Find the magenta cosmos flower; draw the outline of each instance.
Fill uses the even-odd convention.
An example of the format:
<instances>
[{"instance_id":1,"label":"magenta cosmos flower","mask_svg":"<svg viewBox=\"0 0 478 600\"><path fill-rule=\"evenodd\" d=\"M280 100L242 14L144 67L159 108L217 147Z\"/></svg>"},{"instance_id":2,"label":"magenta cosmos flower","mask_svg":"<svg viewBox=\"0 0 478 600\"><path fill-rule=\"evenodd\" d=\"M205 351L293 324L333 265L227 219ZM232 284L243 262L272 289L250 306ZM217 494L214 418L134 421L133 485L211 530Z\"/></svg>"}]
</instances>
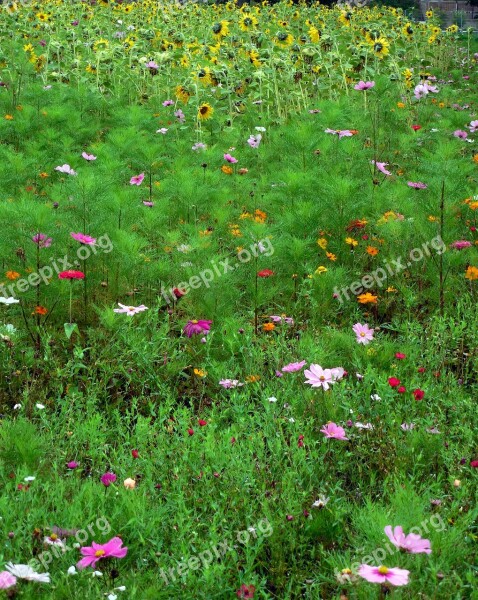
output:
<instances>
[{"instance_id":1,"label":"magenta cosmos flower","mask_svg":"<svg viewBox=\"0 0 478 600\"><path fill-rule=\"evenodd\" d=\"M210 330L210 326L213 322L210 320L189 320L183 329L183 331L188 338L190 338L194 335L203 334L201 333L206 333Z\"/></svg>"},{"instance_id":2,"label":"magenta cosmos flower","mask_svg":"<svg viewBox=\"0 0 478 600\"><path fill-rule=\"evenodd\" d=\"M285 373L286 372L296 372L300 370L305 366L306 362L304 359L303 361L297 362L293 362L288 364L283 367L282 367L281 371Z\"/></svg>"},{"instance_id":3,"label":"magenta cosmos flower","mask_svg":"<svg viewBox=\"0 0 478 600\"><path fill-rule=\"evenodd\" d=\"M100 479L101 483L106 487L107 487L116 481L117 477L114 473L109 472L104 474L103 474Z\"/></svg>"},{"instance_id":4,"label":"magenta cosmos flower","mask_svg":"<svg viewBox=\"0 0 478 600\"><path fill-rule=\"evenodd\" d=\"M468 136L467 132L462 130L455 130L453 134L455 138L456 137L465 140Z\"/></svg>"},{"instance_id":5,"label":"magenta cosmos flower","mask_svg":"<svg viewBox=\"0 0 478 600\"><path fill-rule=\"evenodd\" d=\"M39 248L47 248L51 245L52 241L52 238L48 238L45 234L41 233L37 233L36 235L32 237L32 241L37 244Z\"/></svg>"},{"instance_id":6,"label":"magenta cosmos flower","mask_svg":"<svg viewBox=\"0 0 478 600\"><path fill-rule=\"evenodd\" d=\"M357 337L356 339L357 343L365 345L369 343L373 340L374 328L369 328L368 324L356 323L352 328Z\"/></svg>"},{"instance_id":7,"label":"magenta cosmos flower","mask_svg":"<svg viewBox=\"0 0 478 600\"><path fill-rule=\"evenodd\" d=\"M385 533L393 545L400 549L412 554L421 553L431 554L430 540L426 539L422 539L419 535L411 533L407 535L405 535L401 526L396 526L392 531L392 526L389 525L384 528Z\"/></svg>"},{"instance_id":8,"label":"magenta cosmos flower","mask_svg":"<svg viewBox=\"0 0 478 600\"><path fill-rule=\"evenodd\" d=\"M375 165L377 169L378 170L384 174L388 176L390 176L393 174L385 168L389 163L374 161L376 160L372 160L371 163Z\"/></svg>"},{"instance_id":9,"label":"magenta cosmos flower","mask_svg":"<svg viewBox=\"0 0 478 600\"><path fill-rule=\"evenodd\" d=\"M388 568L385 566L373 566L362 564L358 571L358 575L372 583L379 583L381 584L388 583L394 586L402 586L408 584L409 571L395 567L396 568Z\"/></svg>"},{"instance_id":10,"label":"magenta cosmos flower","mask_svg":"<svg viewBox=\"0 0 478 600\"><path fill-rule=\"evenodd\" d=\"M139 174L139 175L131 177L130 182L131 185L135 185L139 186L143 182L145 175L144 173Z\"/></svg>"},{"instance_id":11,"label":"magenta cosmos flower","mask_svg":"<svg viewBox=\"0 0 478 600\"><path fill-rule=\"evenodd\" d=\"M80 271L72 270L68 270L61 272L58 274L58 278L61 279L67 279L71 280L76 279L84 279L85 277L84 273Z\"/></svg>"},{"instance_id":12,"label":"magenta cosmos flower","mask_svg":"<svg viewBox=\"0 0 478 600\"><path fill-rule=\"evenodd\" d=\"M420 181L407 181L408 188L409 187L413 188L416 190L426 190L428 186Z\"/></svg>"},{"instance_id":13,"label":"magenta cosmos flower","mask_svg":"<svg viewBox=\"0 0 478 600\"><path fill-rule=\"evenodd\" d=\"M122 558L126 556L128 549L127 547L122 547L123 541L118 537L114 537L104 545L93 542L91 547L82 547L80 551L84 558L81 559L77 564L77 569L83 569L90 566L94 568L97 562L102 559L111 558Z\"/></svg>"},{"instance_id":14,"label":"magenta cosmos flower","mask_svg":"<svg viewBox=\"0 0 478 600\"><path fill-rule=\"evenodd\" d=\"M0 589L7 589L14 586L17 582L17 578L9 572L7 571L3 571L1 572L0 573Z\"/></svg>"},{"instance_id":15,"label":"magenta cosmos flower","mask_svg":"<svg viewBox=\"0 0 478 600\"><path fill-rule=\"evenodd\" d=\"M230 154L228 153L225 154L224 155L224 159L228 162L232 164L236 163L239 161Z\"/></svg>"},{"instance_id":16,"label":"magenta cosmos flower","mask_svg":"<svg viewBox=\"0 0 478 600\"><path fill-rule=\"evenodd\" d=\"M86 245L95 245L96 241L96 239L88 235L81 233L77 233L71 232L70 234L72 238L79 242L80 243Z\"/></svg>"},{"instance_id":17,"label":"magenta cosmos flower","mask_svg":"<svg viewBox=\"0 0 478 600\"><path fill-rule=\"evenodd\" d=\"M132 316L140 312L142 312L148 309L145 305L141 305L137 307L129 306L124 305L120 303L117 304L122 308L113 309L115 313L124 313L128 315L128 316Z\"/></svg>"},{"instance_id":18,"label":"magenta cosmos flower","mask_svg":"<svg viewBox=\"0 0 478 600\"><path fill-rule=\"evenodd\" d=\"M303 371L307 379L304 381L314 387L322 387L325 391L329 389L330 385L341 379L344 376L345 372L343 368L339 367L331 369L323 369L319 364L311 364L310 369Z\"/></svg>"},{"instance_id":19,"label":"magenta cosmos flower","mask_svg":"<svg viewBox=\"0 0 478 600\"><path fill-rule=\"evenodd\" d=\"M375 86L375 82L373 81L365 82L361 80L359 83L354 86L354 89L358 91L364 91L369 89Z\"/></svg>"},{"instance_id":20,"label":"magenta cosmos flower","mask_svg":"<svg viewBox=\"0 0 478 600\"><path fill-rule=\"evenodd\" d=\"M324 434L326 438L332 438L344 441L346 441L349 439L345 435L345 431L343 428L332 422L328 422L320 431Z\"/></svg>"},{"instance_id":21,"label":"magenta cosmos flower","mask_svg":"<svg viewBox=\"0 0 478 600\"><path fill-rule=\"evenodd\" d=\"M462 250L471 246L472 246L472 243L468 241L464 240L459 240L450 244L450 248L452 248L458 250Z\"/></svg>"}]
</instances>

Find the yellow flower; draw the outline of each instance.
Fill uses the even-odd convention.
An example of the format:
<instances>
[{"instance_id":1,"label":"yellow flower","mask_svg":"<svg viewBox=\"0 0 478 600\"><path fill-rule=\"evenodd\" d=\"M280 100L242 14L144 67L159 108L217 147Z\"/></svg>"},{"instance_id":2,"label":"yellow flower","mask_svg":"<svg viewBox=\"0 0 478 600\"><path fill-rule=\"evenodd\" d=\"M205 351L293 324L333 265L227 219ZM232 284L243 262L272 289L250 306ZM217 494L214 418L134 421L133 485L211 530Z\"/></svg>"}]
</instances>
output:
<instances>
[{"instance_id":1,"label":"yellow flower","mask_svg":"<svg viewBox=\"0 0 478 600\"><path fill-rule=\"evenodd\" d=\"M175 88L175 94L178 99L184 104L187 104L191 95L189 91L183 86L180 85Z\"/></svg>"},{"instance_id":2,"label":"yellow flower","mask_svg":"<svg viewBox=\"0 0 478 600\"><path fill-rule=\"evenodd\" d=\"M439 221L439 218L435 216L431 215L429 215L427 219L429 220L427 221L434 222Z\"/></svg>"},{"instance_id":3,"label":"yellow flower","mask_svg":"<svg viewBox=\"0 0 478 600\"><path fill-rule=\"evenodd\" d=\"M26 45L23 48L25 52L33 52L34 50L34 48L32 44L30 43Z\"/></svg>"},{"instance_id":4,"label":"yellow flower","mask_svg":"<svg viewBox=\"0 0 478 600\"><path fill-rule=\"evenodd\" d=\"M224 173L228 175L231 175L233 172L233 168L228 166L229 165L224 165L221 167L221 171Z\"/></svg>"},{"instance_id":5,"label":"yellow flower","mask_svg":"<svg viewBox=\"0 0 478 600\"><path fill-rule=\"evenodd\" d=\"M196 368L194 370L194 374L199 377L204 377L208 374L207 373L205 370Z\"/></svg>"},{"instance_id":6,"label":"yellow flower","mask_svg":"<svg viewBox=\"0 0 478 600\"><path fill-rule=\"evenodd\" d=\"M95 52L98 50L103 50L107 49L109 45L109 41L105 39L98 39L93 45L93 51Z\"/></svg>"},{"instance_id":7,"label":"yellow flower","mask_svg":"<svg viewBox=\"0 0 478 600\"><path fill-rule=\"evenodd\" d=\"M223 21L218 22L213 25L212 30L214 37L219 38L221 38L227 36L229 32L228 21L223 20Z\"/></svg>"},{"instance_id":8,"label":"yellow flower","mask_svg":"<svg viewBox=\"0 0 478 600\"><path fill-rule=\"evenodd\" d=\"M358 241L353 238L349 237L348 236L345 240L345 242L349 245L353 247L355 247L358 245Z\"/></svg>"},{"instance_id":9,"label":"yellow flower","mask_svg":"<svg viewBox=\"0 0 478 600\"><path fill-rule=\"evenodd\" d=\"M12 115L8 114L7 114L4 116L5 120L12 120L15 118Z\"/></svg>"},{"instance_id":10,"label":"yellow flower","mask_svg":"<svg viewBox=\"0 0 478 600\"><path fill-rule=\"evenodd\" d=\"M209 120L213 114L214 110L208 103L204 103L199 106L197 116L198 120L203 121Z\"/></svg>"},{"instance_id":11,"label":"yellow flower","mask_svg":"<svg viewBox=\"0 0 478 600\"><path fill-rule=\"evenodd\" d=\"M239 28L243 31L248 31L252 30L257 26L258 22L257 18L254 15L250 14L245 14L239 21Z\"/></svg>"},{"instance_id":12,"label":"yellow flower","mask_svg":"<svg viewBox=\"0 0 478 600\"><path fill-rule=\"evenodd\" d=\"M314 273L319 275L328 271L328 269L327 268L323 266L319 266Z\"/></svg>"},{"instance_id":13,"label":"yellow flower","mask_svg":"<svg viewBox=\"0 0 478 600\"><path fill-rule=\"evenodd\" d=\"M392 286L389 286L386 290L387 293L394 293L398 291L397 289Z\"/></svg>"},{"instance_id":14,"label":"yellow flower","mask_svg":"<svg viewBox=\"0 0 478 600\"><path fill-rule=\"evenodd\" d=\"M478 153L474 155L472 161L473 159L473 162L477 163L478 165Z\"/></svg>"},{"instance_id":15,"label":"yellow flower","mask_svg":"<svg viewBox=\"0 0 478 600\"><path fill-rule=\"evenodd\" d=\"M402 102L398 102L397 105L397 107L401 109L405 108L405 104Z\"/></svg>"},{"instance_id":16,"label":"yellow flower","mask_svg":"<svg viewBox=\"0 0 478 600\"><path fill-rule=\"evenodd\" d=\"M257 382L261 379L260 376L256 375L251 375L246 377L246 381L249 383L253 383Z\"/></svg>"},{"instance_id":17,"label":"yellow flower","mask_svg":"<svg viewBox=\"0 0 478 600\"><path fill-rule=\"evenodd\" d=\"M389 54L389 49L390 43L383 37L381 37L377 40L376 40L372 47L374 53L377 58L381 59L385 57L385 56Z\"/></svg>"},{"instance_id":18,"label":"yellow flower","mask_svg":"<svg viewBox=\"0 0 478 600\"><path fill-rule=\"evenodd\" d=\"M323 238L319 238L317 241L318 246L322 249L325 250L327 246L328 242L327 239Z\"/></svg>"},{"instance_id":19,"label":"yellow flower","mask_svg":"<svg viewBox=\"0 0 478 600\"><path fill-rule=\"evenodd\" d=\"M326 255L328 259L332 261L336 261L337 258L336 255L330 252L326 252Z\"/></svg>"},{"instance_id":20,"label":"yellow flower","mask_svg":"<svg viewBox=\"0 0 478 600\"><path fill-rule=\"evenodd\" d=\"M358 296L357 299L360 304L377 304L377 299L378 297L374 295L369 292L368 292Z\"/></svg>"},{"instance_id":21,"label":"yellow flower","mask_svg":"<svg viewBox=\"0 0 478 600\"><path fill-rule=\"evenodd\" d=\"M476 280L478 280L478 268L470 265L470 267L469 265L465 274L465 278L471 281Z\"/></svg>"}]
</instances>

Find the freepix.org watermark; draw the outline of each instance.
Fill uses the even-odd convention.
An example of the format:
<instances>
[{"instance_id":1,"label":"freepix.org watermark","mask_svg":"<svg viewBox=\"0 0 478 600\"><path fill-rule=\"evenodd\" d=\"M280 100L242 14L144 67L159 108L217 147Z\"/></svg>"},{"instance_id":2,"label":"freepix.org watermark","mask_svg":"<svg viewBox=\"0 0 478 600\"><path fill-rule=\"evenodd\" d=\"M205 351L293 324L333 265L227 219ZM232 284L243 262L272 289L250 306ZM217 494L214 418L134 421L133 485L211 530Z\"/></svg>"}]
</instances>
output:
<instances>
[{"instance_id":1,"label":"freepix.org watermark","mask_svg":"<svg viewBox=\"0 0 478 600\"><path fill-rule=\"evenodd\" d=\"M390 261L384 261L381 266L367 274L360 279L340 289L337 287L334 288L334 298L338 299L341 304L351 299L350 295L356 296L373 287L381 288L390 276L394 276L405 270L426 257L430 257L433 249L439 255L443 254L446 250L446 245L439 235L431 240L423 243L420 247L412 249L406 257L401 256L394 260Z\"/></svg>"},{"instance_id":2,"label":"freepix.org watermark","mask_svg":"<svg viewBox=\"0 0 478 600\"><path fill-rule=\"evenodd\" d=\"M160 570L160 575L166 585L176 582L177 578L186 577L189 571L195 571L201 569L206 569L216 560L222 559L226 554L246 545L252 540L270 537L273 532L273 528L270 522L265 518L259 521L257 525L249 527L245 530L237 531L235 537L231 538L226 538L221 541L211 545L197 555L190 556L188 559L178 563L175 567Z\"/></svg>"},{"instance_id":3,"label":"freepix.org watermark","mask_svg":"<svg viewBox=\"0 0 478 600\"><path fill-rule=\"evenodd\" d=\"M76 252L76 259L70 261L67 255L62 258L51 258L49 264L43 266L36 272L30 273L28 277L20 279L9 285L0 285L0 296L15 298L18 293L24 293L31 287L37 287L42 281L46 286L50 283L53 276L59 274L60 272L72 269L81 265L81 261L85 261L91 256L100 253L110 253L113 249L113 245L108 235L106 234L96 239L96 244L84 244L80 245Z\"/></svg>"},{"instance_id":4,"label":"freepix.org watermark","mask_svg":"<svg viewBox=\"0 0 478 600\"><path fill-rule=\"evenodd\" d=\"M167 289L161 283L160 296L169 304L176 301L180 297L187 294L192 289L198 289L204 285L208 288L215 279L234 271L240 266L261 255L268 257L274 253L274 249L269 238L265 238L252 244L247 248L242 248L236 255L237 262L231 263L229 258L219 261L210 261L211 267L203 270L198 274L190 277L188 281L181 282Z\"/></svg>"}]
</instances>

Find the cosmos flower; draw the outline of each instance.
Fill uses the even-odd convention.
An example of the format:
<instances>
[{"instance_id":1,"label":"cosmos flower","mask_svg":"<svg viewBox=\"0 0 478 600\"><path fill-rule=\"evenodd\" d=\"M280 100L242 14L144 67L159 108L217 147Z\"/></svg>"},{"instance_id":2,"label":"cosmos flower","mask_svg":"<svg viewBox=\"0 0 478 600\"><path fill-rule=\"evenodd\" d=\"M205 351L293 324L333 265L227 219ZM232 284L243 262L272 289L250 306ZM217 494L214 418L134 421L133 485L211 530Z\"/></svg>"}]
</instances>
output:
<instances>
[{"instance_id":1,"label":"cosmos flower","mask_svg":"<svg viewBox=\"0 0 478 600\"><path fill-rule=\"evenodd\" d=\"M148 307L141 305L137 307L129 306L124 305L120 303L117 304L122 308L117 309L113 309L115 313L124 313L128 315L128 316L132 316L140 312L142 312L148 309Z\"/></svg>"},{"instance_id":2,"label":"cosmos flower","mask_svg":"<svg viewBox=\"0 0 478 600\"><path fill-rule=\"evenodd\" d=\"M328 422L320 431L325 435L326 438L332 438L337 439L342 441L346 441L349 439L345 435L345 431L343 428L332 422Z\"/></svg>"},{"instance_id":3,"label":"cosmos flower","mask_svg":"<svg viewBox=\"0 0 478 600\"><path fill-rule=\"evenodd\" d=\"M159 65L158 65L153 61L149 61L149 62L145 64L145 67L152 70L156 70L159 69ZM165 106L164 102L163 105L164 106Z\"/></svg>"},{"instance_id":4,"label":"cosmos flower","mask_svg":"<svg viewBox=\"0 0 478 600\"><path fill-rule=\"evenodd\" d=\"M168 129L166 128L161 128L157 130L156 133L161 133L159 134L165 135L168 131Z\"/></svg>"},{"instance_id":5,"label":"cosmos flower","mask_svg":"<svg viewBox=\"0 0 478 600\"><path fill-rule=\"evenodd\" d=\"M91 236L81 233L75 233L71 232L70 234L72 238L84 245L95 245L96 241L96 239L91 237Z\"/></svg>"},{"instance_id":6,"label":"cosmos flower","mask_svg":"<svg viewBox=\"0 0 478 600\"><path fill-rule=\"evenodd\" d=\"M65 165L55 167L55 169L54 170L67 174L74 176L78 175L77 174L68 164L63 164Z\"/></svg>"},{"instance_id":7,"label":"cosmos flower","mask_svg":"<svg viewBox=\"0 0 478 600\"><path fill-rule=\"evenodd\" d=\"M210 320L189 320L183 329L183 331L188 338L190 338L194 335L203 334L201 333L206 333L210 330L210 326L213 322Z\"/></svg>"},{"instance_id":8,"label":"cosmos flower","mask_svg":"<svg viewBox=\"0 0 478 600\"><path fill-rule=\"evenodd\" d=\"M108 473L103 474L100 479L101 483L106 487L108 487L113 483L115 482L117 478L116 474L115 474L111 472L106 472Z\"/></svg>"},{"instance_id":9,"label":"cosmos flower","mask_svg":"<svg viewBox=\"0 0 478 600\"><path fill-rule=\"evenodd\" d=\"M290 363L282 367L281 371L284 372L296 372L302 369L305 365L307 361L303 360L304 361Z\"/></svg>"},{"instance_id":10,"label":"cosmos flower","mask_svg":"<svg viewBox=\"0 0 478 600\"><path fill-rule=\"evenodd\" d=\"M145 175L146 174L142 173L141 174L131 177L130 182L131 185L137 185L137 186L141 185L141 184L144 179Z\"/></svg>"},{"instance_id":11,"label":"cosmos flower","mask_svg":"<svg viewBox=\"0 0 478 600\"><path fill-rule=\"evenodd\" d=\"M45 234L41 233L37 233L36 235L32 237L32 241L37 244L39 248L47 248L51 245L52 241L52 238L48 238Z\"/></svg>"},{"instance_id":12,"label":"cosmos flower","mask_svg":"<svg viewBox=\"0 0 478 600\"><path fill-rule=\"evenodd\" d=\"M163 101L162 105L165 107L169 106L174 105L174 101L170 99ZM158 68L157 66L154 68Z\"/></svg>"},{"instance_id":13,"label":"cosmos flower","mask_svg":"<svg viewBox=\"0 0 478 600\"><path fill-rule=\"evenodd\" d=\"M5 565L6 570L12 575L18 579L22 579L28 581L43 583L50 583L50 577L48 573L37 573L33 568L28 565L22 564L14 564L10 562Z\"/></svg>"},{"instance_id":14,"label":"cosmos flower","mask_svg":"<svg viewBox=\"0 0 478 600\"><path fill-rule=\"evenodd\" d=\"M362 564L358 571L358 575L370 582L383 584L388 583L394 586L400 586L408 584L409 571L395 567L396 568L388 568L384 566L373 566Z\"/></svg>"},{"instance_id":15,"label":"cosmos flower","mask_svg":"<svg viewBox=\"0 0 478 600\"><path fill-rule=\"evenodd\" d=\"M207 148L207 145L203 143L200 142L193 144L192 149L193 151L204 150Z\"/></svg>"},{"instance_id":16,"label":"cosmos flower","mask_svg":"<svg viewBox=\"0 0 478 600\"><path fill-rule=\"evenodd\" d=\"M113 557L116 558L122 558L126 556L128 549L127 547L122 547L123 541L118 537L114 537L104 545L93 542L91 547L82 547L80 551L84 558L81 559L76 565L78 569L83 569L90 566L94 568L99 560Z\"/></svg>"},{"instance_id":17,"label":"cosmos flower","mask_svg":"<svg viewBox=\"0 0 478 600\"><path fill-rule=\"evenodd\" d=\"M412 554L421 553L431 554L430 540L426 539L422 539L419 535L411 533L406 536L405 535L401 526L396 526L392 531L392 526L388 525L384 528L385 533L393 545L400 549Z\"/></svg>"},{"instance_id":18,"label":"cosmos flower","mask_svg":"<svg viewBox=\"0 0 478 600\"><path fill-rule=\"evenodd\" d=\"M93 161L97 159L97 157L92 154L88 154L85 152L83 152L81 156L86 160L89 161Z\"/></svg>"},{"instance_id":19,"label":"cosmos flower","mask_svg":"<svg viewBox=\"0 0 478 600\"><path fill-rule=\"evenodd\" d=\"M256 135L250 135L249 139L247 141L248 145L252 148L258 148L260 144L262 137L261 133Z\"/></svg>"},{"instance_id":20,"label":"cosmos flower","mask_svg":"<svg viewBox=\"0 0 478 600\"><path fill-rule=\"evenodd\" d=\"M369 89L375 86L375 82L373 81L365 82L361 80L359 83L354 86L354 89L358 91L364 91Z\"/></svg>"},{"instance_id":21,"label":"cosmos flower","mask_svg":"<svg viewBox=\"0 0 478 600\"><path fill-rule=\"evenodd\" d=\"M223 156L226 161L232 164L234 164L238 162L239 161L230 154L229 153L225 153L224 156Z\"/></svg>"},{"instance_id":22,"label":"cosmos flower","mask_svg":"<svg viewBox=\"0 0 478 600\"><path fill-rule=\"evenodd\" d=\"M219 381L219 386L220 384L223 388L228 389L242 386L245 384L238 381L239 380L224 379Z\"/></svg>"},{"instance_id":23,"label":"cosmos flower","mask_svg":"<svg viewBox=\"0 0 478 600\"><path fill-rule=\"evenodd\" d=\"M408 186L413 188L416 189L426 189L428 186L425 184L421 182L412 182L410 181L406 183Z\"/></svg>"},{"instance_id":24,"label":"cosmos flower","mask_svg":"<svg viewBox=\"0 0 478 600\"><path fill-rule=\"evenodd\" d=\"M374 329L369 328L368 324L356 323L352 328L357 337L356 339L357 343L365 345L369 344L373 339Z\"/></svg>"},{"instance_id":25,"label":"cosmos flower","mask_svg":"<svg viewBox=\"0 0 478 600\"><path fill-rule=\"evenodd\" d=\"M470 122L469 128L471 133L478 131L478 120L474 120Z\"/></svg>"},{"instance_id":26,"label":"cosmos flower","mask_svg":"<svg viewBox=\"0 0 478 600\"><path fill-rule=\"evenodd\" d=\"M322 387L326 392L329 388L334 382L332 373L330 369L323 369L320 365L316 364L311 364L309 369L304 371L304 374L307 378L305 382L313 387Z\"/></svg>"},{"instance_id":27,"label":"cosmos flower","mask_svg":"<svg viewBox=\"0 0 478 600\"><path fill-rule=\"evenodd\" d=\"M456 137L465 140L468 136L467 132L463 130L455 130L453 134L455 138Z\"/></svg>"},{"instance_id":28,"label":"cosmos flower","mask_svg":"<svg viewBox=\"0 0 478 600\"><path fill-rule=\"evenodd\" d=\"M464 240L458 240L450 244L450 248L452 248L458 250L462 250L464 249L472 246L472 243L468 241Z\"/></svg>"},{"instance_id":29,"label":"cosmos flower","mask_svg":"<svg viewBox=\"0 0 478 600\"><path fill-rule=\"evenodd\" d=\"M375 165L377 169L378 170L384 174L388 176L390 176L393 174L385 168L389 163L374 161L376 160L372 160L371 163Z\"/></svg>"},{"instance_id":30,"label":"cosmos flower","mask_svg":"<svg viewBox=\"0 0 478 600\"><path fill-rule=\"evenodd\" d=\"M9 572L7 571L3 571L1 572L0 573L0 589L7 589L14 586L17 582L17 578Z\"/></svg>"},{"instance_id":31,"label":"cosmos flower","mask_svg":"<svg viewBox=\"0 0 478 600\"><path fill-rule=\"evenodd\" d=\"M74 270L69 270L58 273L58 277L60 279L67 279L71 280L76 279L84 279L85 276L83 272Z\"/></svg>"}]
</instances>

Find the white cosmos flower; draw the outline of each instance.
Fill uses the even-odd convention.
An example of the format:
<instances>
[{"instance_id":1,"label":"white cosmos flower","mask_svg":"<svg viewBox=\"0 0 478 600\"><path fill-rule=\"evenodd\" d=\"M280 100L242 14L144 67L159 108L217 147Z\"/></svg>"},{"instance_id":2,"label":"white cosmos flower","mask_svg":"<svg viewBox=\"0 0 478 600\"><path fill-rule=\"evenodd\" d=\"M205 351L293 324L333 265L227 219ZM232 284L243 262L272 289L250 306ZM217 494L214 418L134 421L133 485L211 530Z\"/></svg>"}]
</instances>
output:
<instances>
[{"instance_id":1,"label":"white cosmos flower","mask_svg":"<svg viewBox=\"0 0 478 600\"><path fill-rule=\"evenodd\" d=\"M15 298L11 297L5 298L7 297L0 297L0 303L8 305L13 304L19 303L19 300Z\"/></svg>"},{"instance_id":2,"label":"white cosmos flower","mask_svg":"<svg viewBox=\"0 0 478 600\"><path fill-rule=\"evenodd\" d=\"M26 482L30 482L35 480L35 477L33 476L28 476L24 478L25 483Z\"/></svg>"},{"instance_id":3,"label":"white cosmos flower","mask_svg":"<svg viewBox=\"0 0 478 600\"><path fill-rule=\"evenodd\" d=\"M13 409L16 410L20 410L22 407L22 405L18 403L14 405Z\"/></svg>"},{"instance_id":4,"label":"white cosmos flower","mask_svg":"<svg viewBox=\"0 0 478 600\"><path fill-rule=\"evenodd\" d=\"M76 575L77 573L76 567L74 566L70 566L67 571L67 574L70 575Z\"/></svg>"},{"instance_id":5,"label":"white cosmos flower","mask_svg":"<svg viewBox=\"0 0 478 600\"><path fill-rule=\"evenodd\" d=\"M268 400L270 403L274 403L277 402L277 398L273 397L269 397Z\"/></svg>"},{"instance_id":6,"label":"white cosmos flower","mask_svg":"<svg viewBox=\"0 0 478 600\"><path fill-rule=\"evenodd\" d=\"M41 410L46 408L45 407L43 404L39 403L38 404L37 402L36 407Z\"/></svg>"},{"instance_id":7,"label":"white cosmos flower","mask_svg":"<svg viewBox=\"0 0 478 600\"><path fill-rule=\"evenodd\" d=\"M13 575L19 579L23 579L29 581L39 582L44 583L50 583L50 577L49 573L37 573L33 568L28 565L22 564L14 564L10 562L5 565L5 569L9 571Z\"/></svg>"}]
</instances>

